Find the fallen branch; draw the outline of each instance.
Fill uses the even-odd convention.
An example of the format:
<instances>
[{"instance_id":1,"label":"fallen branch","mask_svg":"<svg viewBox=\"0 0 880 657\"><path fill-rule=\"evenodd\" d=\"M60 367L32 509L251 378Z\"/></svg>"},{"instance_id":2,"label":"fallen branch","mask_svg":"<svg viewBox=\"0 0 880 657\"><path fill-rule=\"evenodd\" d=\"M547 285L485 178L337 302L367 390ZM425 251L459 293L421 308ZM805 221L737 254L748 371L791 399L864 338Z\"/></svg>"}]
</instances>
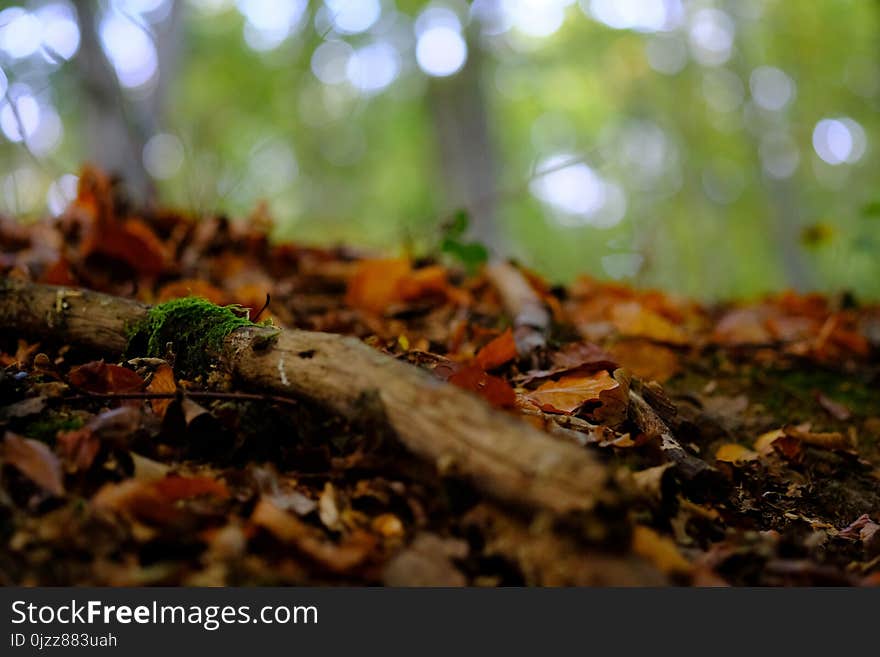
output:
<instances>
[{"instance_id":1,"label":"fallen branch","mask_svg":"<svg viewBox=\"0 0 880 657\"><path fill-rule=\"evenodd\" d=\"M277 394L311 400L355 420L364 412L366 398L378 396L388 423L402 444L412 452L436 465L444 473L460 476L495 498L536 510L546 510L560 514L592 509L598 502L612 502L607 469L578 446L562 442L492 407L476 396L435 379L430 373L381 353L353 338L324 333L245 326L233 329L223 341L214 363L225 367L245 385ZM149 307L138 302L89 291L5 279L0 285L0 329L30 336L40 335L117 355L127 349L129 332L147 319Z\"/></svg>"},{"instance_id":2,"label":"fallen branch","mask_svg":"<svg viewBox=\"0 0 880 657\"><path fill-rule=\"evenodd\" d=\"M508 263L499 261L486 266L486 275L501 297L502 303L513 324L515 341L520 355L525 356L545 347L551 323L551 316L544 304L518 268Z\"/></svg>"}]
</instances>

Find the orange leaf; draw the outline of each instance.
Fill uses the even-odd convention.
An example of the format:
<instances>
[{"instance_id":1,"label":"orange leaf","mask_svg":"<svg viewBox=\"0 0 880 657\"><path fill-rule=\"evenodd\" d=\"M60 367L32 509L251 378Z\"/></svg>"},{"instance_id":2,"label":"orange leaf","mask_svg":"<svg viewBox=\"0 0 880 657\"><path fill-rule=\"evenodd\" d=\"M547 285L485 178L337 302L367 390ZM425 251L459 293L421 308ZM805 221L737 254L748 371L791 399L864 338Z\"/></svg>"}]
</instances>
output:
<instances>
[{"instance_id":1,"label":"orange leaf","mask_svg":"<svg viewBox=\"0 0 880 657\"><path fill-rule=\"evenodd\" d=\"M506 331L491 341L480 349L476 356L476 364L484 370L490 370L505 364L516 357L517 353L517 348L512 331L508 328Z\"/></svg>"},{"instance_id":2,"label":"orange leaf","mask_svg":"<svg viewBox=\"0 0 880 657\"><path fill-rule=\"evenodd\" d=\"M54 495L59 496L64 494L63 476L60 461L47 445L39 441L22 437L10 432L6 432L3 443L2 455L5 462L13 466L32 481Z\"/></svg>"},{"instance_id":3,"label":"orange leaf","mask_svg":"<svg viewBox=\"0 0 880 657\"><path fill-rule=\"evenodd\" d=\"M537 389L526 396L546 412L554 413L571 414L587 402L600 400L600 393L619 387L619 383L612 378L606 371L600 371L588 376L566 376L556 381L549 381L543 384Z\"/></svg>"},{"instance_id":4,"label":"orange leaf","mask_svg":"<svg viewBox=\"0 0 880 657\"><path fill-rule=\"evenodd\" d=\"M395 302L400 301L399 285L411 270L411 265L408 259L379 259L377 260L363 260L358 263L348 285L345 301L349 306L373 313L380 314Z\"/></svg>"},{"instance_id":5,"label":"orange leaf","mask_svg":"<svg viewBox=\"0 0 880 657\"><path fill-rule=\"evenodd\" d=\"M173 370L167 363L163 363L155 371L149 385L147 387L147 391L154 393L173 393L177 391ZM169 405L173 400L171 399L155 399L150 402L153 409L159 417L164 418L166 412Z\"/></svg>"},{"instance_id":6,"label":"orange leaf","mask_svg":"<svg viewBox=\"0 0 880 657\"><path fill-rule=\"evenodd\" d=\"M87 363L70 370L69 379L72 384L92 393L129 392L137 391L142 388L144 381L138 374L126 368L117 365L107 364L102 360Z\"/></svg>"},{"instance_id":7,"label":"orange leaf","mask_svg":"<svg viewBox=\"0 0 880 657\"><path fill-rule=\"evenodd\" d=\"M446 270L438 264L411 271L399 282L398 293L401 300L406 301L412 301L434 295L444 297L448 286Z\"/></svg>"}]
</instances>

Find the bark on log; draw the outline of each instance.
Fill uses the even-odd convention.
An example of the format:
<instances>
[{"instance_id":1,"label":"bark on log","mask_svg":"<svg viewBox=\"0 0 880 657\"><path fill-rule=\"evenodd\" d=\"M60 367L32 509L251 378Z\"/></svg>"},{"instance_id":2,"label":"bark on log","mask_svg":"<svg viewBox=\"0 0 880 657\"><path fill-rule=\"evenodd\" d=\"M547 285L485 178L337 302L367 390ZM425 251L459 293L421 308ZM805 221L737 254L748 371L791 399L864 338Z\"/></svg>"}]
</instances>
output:
<instances>
[{"instance_id":1,"label":"bark on log","mask_svg":"<svg viewBox=\"0 0 880 657\"><path fill-rule=\"evenodd\" d=\"M545 510L559 514L591 510L598 502L613 503L606 468L581 448L555 439L508 414L493 409L477 396L438 380L425 371L381 353L353 338L333 334L295 330L277 330L250 326L237 329L226 338L220 359L243 384L280 394L312 400L354 420L364 411L366 396L378 396L389 424L403 445L413 453L435 464L442 472L467 478L478 488L498 499L535 510ZM0 329L30 337L45 336L112 354L120 354L127 346L127 330L145 318L150 307L137 302L94 292L5 279L0 285Z\"/></svg>"}]
</instances>

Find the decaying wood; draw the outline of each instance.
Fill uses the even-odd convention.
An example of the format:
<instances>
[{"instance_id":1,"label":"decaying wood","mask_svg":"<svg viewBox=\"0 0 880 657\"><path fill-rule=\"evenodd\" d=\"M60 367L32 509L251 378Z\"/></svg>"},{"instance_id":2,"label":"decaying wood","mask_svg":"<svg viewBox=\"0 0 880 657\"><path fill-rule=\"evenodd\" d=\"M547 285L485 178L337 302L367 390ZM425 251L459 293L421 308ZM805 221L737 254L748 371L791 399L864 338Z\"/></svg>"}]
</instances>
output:
<instances>
[{"instance_id":1,"label":"decaying wood","mask_svg":"<svg viewBox=\"0 0 880 657\"><path fill-rule=\"evenodd\" d=\"M388 423L402 444L413 453L435 464L441 471L468 479L478 488L500 500L531 508L560 514L591 510L598 502L612 502L607 469L578 446L562 442L505 413L493 409L479 397L435 379L430 373L374 350L357 339L326 333L253 327L238 328L226 338L221 360L244 385L278 394L312 400L348 418L357 419L363 411L365 398L378 396ZM0 285L0 329L17 332L31 339L40 335L114 354L122 353L127 344L127 329L144 319L150 307L137 302L93 292L5 279Z\"/></svg>"},{"instance_id":2,"label":"decaying wood","mask_svg":"<svg viewBox=\"0 0 880 657\"><path fill-rule=\"evenodd\" d=\"M546 346L546 342L551 323L551 317L546 307L519 269L509 263L498 261L486 266L486 275L501 297L505 310L512 320L514 329L514 335L520 355L526 355Z\"/></svg>"}]
</instances>

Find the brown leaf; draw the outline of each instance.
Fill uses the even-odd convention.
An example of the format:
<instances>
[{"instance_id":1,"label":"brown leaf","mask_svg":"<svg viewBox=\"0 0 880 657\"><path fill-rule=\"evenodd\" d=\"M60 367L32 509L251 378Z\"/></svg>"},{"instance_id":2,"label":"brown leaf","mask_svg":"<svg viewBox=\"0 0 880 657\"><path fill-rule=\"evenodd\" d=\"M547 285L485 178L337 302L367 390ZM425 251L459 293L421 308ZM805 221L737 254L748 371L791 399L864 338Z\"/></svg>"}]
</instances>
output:
<instances>
[{"instance_id":1,"label":"brown leaf","mask_svg":"<svg viewBox=\"0 0 880 657\"><path fill-rule=\"evenodd\" d=\"M523 386L533 381L544 379L566 373L572 373L576 371L581 374L586 374L601 370L613 370L619 367L616 359L596 344L588 342L573 342L552 353L550 357L550 368L545 370L532 370L516 380Z\"/></svg>"},{"instance_id":2,"label":"brown leaf","mask_svg":"<svg viewBox=\"0 0 880 657\"><path fill-rule=\"evenodd\" d=\"M680 370L679 358L675 351L665 346L644 340L622 340L611 347L611 352L615 360L641 379L648 381L652 380L664 383Z\"/></svg>"},{"instance_id":3,"label":"brown leaf","mask_svg":"<svg viewBox=\"0 0 880 657\"><path fill-rule=\"evenodd\" d=\"M516 358L517 354L517 349L512 330L508 329L481 348L477 354L475 362L480 367L485 370L490 370L499 367Z\"/></svg>"},{"instance_id":4,"label":"brown leaf","mask_svg":"<svg viewBox=\"0 0 880 657\"><path fill-rule=\"evenodd\" d=\"M103 360L95 361L73 368L69 374L69 379L72 384L89 392L96 393L119 393L132 392L141 390L144 382L140 376L131 370L117 365L107 364Z\"/></svg>"},{"instance_id":5,"label":"brown leaf","mask_svg":"<svg viewBox=\"0 0 880 657\"><path fill-rule=\"evenodd\" d=\"M588 376L565 376L557 381L549 381L525 396L546 412L555 413L572 414L587 402L600 402L600 394L604 391L612 390L619 387L619 383L612 378L607 372L601 371Z\"/></svg>"},{"instance_id":6,"label":"brown leaf","mask_svg":"<svg viewBox=\"0 0 880 657\"><path fill-rule=\"evenodd\" d=\"M129 514L140 520L160 525L172 524L184 517L184 511L176 504L185 499L205 496L223 500L230 498L229 490L223 482L207 476L198 476L190 477L174 475L159 479L129 479L122 482L105 484L92 499L93 506Z\"/></svg>"},{"instance_id":7,"label":"brown leaf","mask_svg":"<svg viewBox=\"0 0 880 657\"><path fill-rule=\"evenodd\" d=\"M67 463L75 470L86 470L91 467L103 443L126 450L133 435L139 428L142 418L140 407L122 406L118 408L105 411L94 417L80 429L59 434L57 438L60 453Z\"/></svg>"},{"instance_id":8,"label":"brown leaf","mask_svg":"<svg viewBox=\"0 0 880 657\"><path fill-rule=\"evenodd\" d=\"M56 496L64 495L63 475L60 461L47 445L39 441L22 437L16 434L7 431L4 437L2 455L4 461L17 469L37 485Z\"/></svg>"}]
</instances>

